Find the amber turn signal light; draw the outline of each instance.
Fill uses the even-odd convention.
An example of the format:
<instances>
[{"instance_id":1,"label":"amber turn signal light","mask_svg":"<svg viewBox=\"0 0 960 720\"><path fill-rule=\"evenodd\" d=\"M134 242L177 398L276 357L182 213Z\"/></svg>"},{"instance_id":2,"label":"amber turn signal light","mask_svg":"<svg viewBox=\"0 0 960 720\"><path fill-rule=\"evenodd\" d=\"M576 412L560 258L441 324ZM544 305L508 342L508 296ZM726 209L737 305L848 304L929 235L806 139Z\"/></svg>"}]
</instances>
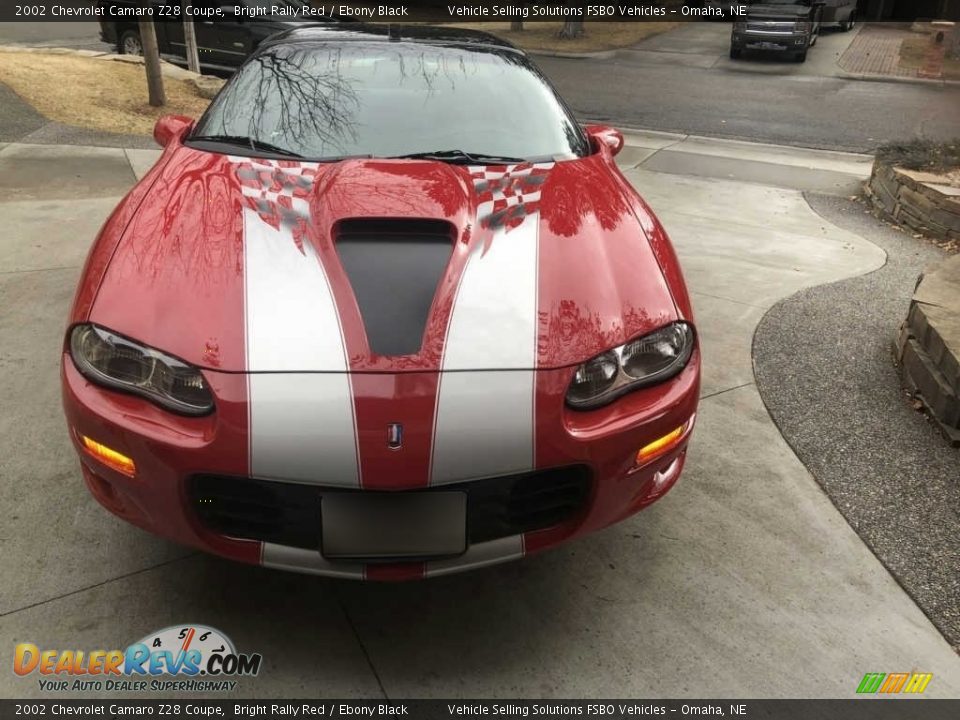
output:
<instances>
[{"instance_id":1,"label":"amber turn signal light","mask_svg":"<svg viewBox=\"0 0 960 720\"><path fill-rule=\"evenodd\" d=\"M135 477L136 470L134 461L130 458L117 451L97 442L86 436L79 435L83 448L86 453L106 466L118 472L131 478Z\"/></svg>"},{"instance_id":2,"label":"amber turn signal light","mask_svg":"<svg viewBox=\"0 0 960 720\"><path fill-rule=\"evenodd\" d=\"M694 420L692 416L687 422L663 436L655 440L639 449L636 455L635 464L637 466L643 465L665 454L674 448L688 435L689 431L692 427Z\"/></svg>"}]
</instances>

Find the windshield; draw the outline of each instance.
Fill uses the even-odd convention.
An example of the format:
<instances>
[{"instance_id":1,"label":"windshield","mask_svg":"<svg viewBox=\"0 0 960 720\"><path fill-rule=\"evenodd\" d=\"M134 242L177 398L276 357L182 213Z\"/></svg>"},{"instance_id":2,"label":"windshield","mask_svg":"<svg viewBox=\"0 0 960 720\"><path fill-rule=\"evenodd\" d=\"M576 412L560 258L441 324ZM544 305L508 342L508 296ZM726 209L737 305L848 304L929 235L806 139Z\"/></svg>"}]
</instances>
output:
<instances>
[{"instance_id":1,"label":"windshield","mask_svg":"<svg viewBox=\"0 0 960 720\"><path fill-rule=\"evenodd\" d=\"M524 158L567 157L587 154L587 145L581 130L538 71L517 53L406 43L352 41L343 43L278 45L253 57L239 72L199 122L193 138L224 136L248 138L251 146L273 147L309 158L363 155L385 157L455 150L481 155Z\"/></svg>"}]
</instances>

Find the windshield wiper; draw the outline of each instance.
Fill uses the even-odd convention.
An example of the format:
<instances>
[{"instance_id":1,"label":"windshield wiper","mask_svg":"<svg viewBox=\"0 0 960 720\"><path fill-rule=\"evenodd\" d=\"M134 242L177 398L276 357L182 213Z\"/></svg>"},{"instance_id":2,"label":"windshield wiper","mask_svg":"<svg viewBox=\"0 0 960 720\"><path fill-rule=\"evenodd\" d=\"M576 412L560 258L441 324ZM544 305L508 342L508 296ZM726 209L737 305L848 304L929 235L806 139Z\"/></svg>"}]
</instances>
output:
<instances>
[{"instance_id":1,"label":"windshield wiper","mask_svg":"<svg viewBox=\"0 0 960 720\"><path fill-rule=\"evenodd\" d=\"M294 151L290 150L247 136L221 135L200 135L190 137L189 140L194 141L213 142L221 144L236 146L244 146L255 152L261 151L293 158L303 158L304 156Z\"/></svg>"},{"instance_id":2,"label":"windshield wiper","mask_svg":"<svg viewBox=\"0 0 960 720\"><path fill-rule=\"evenodd\" d=\"M519 163L528 161L524 158L494 155L453 149L413 153L393 156L387 159L425 159L451 163L484 164Z\"/></svg>"}]
</instances>

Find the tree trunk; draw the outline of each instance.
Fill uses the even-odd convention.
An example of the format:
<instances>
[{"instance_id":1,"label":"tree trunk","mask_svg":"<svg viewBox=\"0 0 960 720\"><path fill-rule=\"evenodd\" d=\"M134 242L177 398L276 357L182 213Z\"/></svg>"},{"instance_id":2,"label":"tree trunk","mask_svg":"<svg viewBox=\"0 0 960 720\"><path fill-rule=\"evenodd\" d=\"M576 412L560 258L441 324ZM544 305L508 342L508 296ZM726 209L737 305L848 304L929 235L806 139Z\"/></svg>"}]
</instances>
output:
<instances>
[{"instance_id":1,"label":"tree trunk","mask_svg":"<svg viewBox=\"0 0 960 720\"><path fill-rule=\"evenodd\" d=\"M583 36L585 33L583 20L569 20L564 22L563 26L558 34L559 39L574 39Z\"/></svg>"},{"instance_id":2,"label":"tree trunk","mask_svg":"<svg viewBox=\"0 0 960 720\"><path fill-rule=\"evenodd\" d=\"M199 60L194 21L191 19L187 19L186 10L189 0L182 0L184 11L183 29L184 31L186 56L189 70L199 74L200 70Z\"/></svg>"},{"instance_id":3,"label":"tree trunk","mask_svg":"<svg viewBox=\"0 0 960 720\"><path fill-rule=\"evenodd\" d=\"M160 107L166 104L166 99L163 84L158 45L153 21L139 21L139 29L142 42L149 97L149 104L154 107Z\"/></svg>"},{"instance_id":4,"label":"tree trunk","mask_svg":"<svg viewBox=\"0 0 960 720\"><path fill-rule=\"evenodd\" d=\"M523 31L523 21L511 21L511 28L510 26L511 31Z\"/></svg>"},{"instance_id":5,"label":"tree trunk","mask_svg":"<svg viewBox=\"0 0 960 720\"><path fill-rule=\"evenodd\" d=\"M947 56L953 59L960 59L960 22L953 29L951 33L948 35Z\"/></svg>"}]
</instances>

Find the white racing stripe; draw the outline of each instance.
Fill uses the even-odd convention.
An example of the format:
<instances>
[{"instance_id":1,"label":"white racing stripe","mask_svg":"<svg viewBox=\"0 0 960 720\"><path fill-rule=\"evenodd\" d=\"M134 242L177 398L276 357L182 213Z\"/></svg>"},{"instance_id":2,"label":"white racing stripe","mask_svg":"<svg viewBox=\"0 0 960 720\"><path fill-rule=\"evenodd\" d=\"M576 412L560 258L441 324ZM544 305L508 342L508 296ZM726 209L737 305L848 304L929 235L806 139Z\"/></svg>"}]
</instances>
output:
<instances>
[{"instance_id":1,"label":"white racing stripe","mask_svg":"<svg viewBox=\"0 0 960 720\"><path fill-rule=\"evenodd\" d=\"M351 579L363 579L365 575L364 566L358 563L340 562L335 563L327 560L316 550L305 549L264 542L262 546L261 564L267 567L289 571Z\"/></svg>"},{"instance_id":2,"label":"white racing stripe","mask_svg":"<svg viewBox=\"0 0 960 720\"><path fill-rule=\"evenodd\" d=\"M431 476L431 484L436 485L524 472L532 469L534 461L533 442L533 409L534 375L530 370L453 372L444 374L440 381Z\"/></svg>"},{"instance_id":3,"label":"white racing stripe","mask_svg":"<svg viewBox=\"0 0 960 720\"><path fill-rule=\"evenodd\" d=\"M532 368L536 363L537 254L538 248L539 214L531 214L522 223L508 232L497 230L487 249L481 239L477 239L463 273L451 317L444 350L443 371Z\"/></svg>"},{"instance_id":4,"label":"white racing stripe","mask_svg":"<svg viewBox=\"0 0 960 720\"><path fill-rule=\"evenodd\" d=\"M537 350L537 289L539 213L533 213L511 231L497 230L489 248L478 238L463 273L451 317L445 345L437 403L430 484L441 484L526 471L534 467L533 412Z\"/></svg>"},{"instance_id":5,"label":"white racing stripe","mask_svg":"<svg viewBox=\"0 0 960 720\"><path fill-rule=\"evenodd\" d=\"M454 558L428 562L426 566L426 577L432 577L481 568L495 564L522 558L525 553L523 535L515 535L472 545L464 555Z\"/></svg>"},{"instance_id":6,"label":"white racing stripe","mask_svg":"<svg viewBox=\"0 0 960 720\"><path fill-rule=\"evenodd\" d=\"M359 480L352 396L343 338L336 306L325 272L309 240L304 239L301 250L294 241L291 230L282 224L279 231L266 222L252 209L244 209L245 274L245 313L250 419L250 472L255 477L358 488ZM293 199L295 211L308 213L305 200Z\"/></svg>"},{"instance_id":7,"label":"white racing stripe","mask_svg":"<svg viewBox=\"0 0 960 720\"><path fill-rule=\"evenodd\" d=\"M318 551L263 542L261 564L267 567L288 571L349 579L366 579L365 566L361 563L327 561ZM425 577L433 577L472 570L523 558L525 553L523 535L515 535L472 545L465 554L452 558L427 562L425 569Z\"/></svg>"}]
</instances>

